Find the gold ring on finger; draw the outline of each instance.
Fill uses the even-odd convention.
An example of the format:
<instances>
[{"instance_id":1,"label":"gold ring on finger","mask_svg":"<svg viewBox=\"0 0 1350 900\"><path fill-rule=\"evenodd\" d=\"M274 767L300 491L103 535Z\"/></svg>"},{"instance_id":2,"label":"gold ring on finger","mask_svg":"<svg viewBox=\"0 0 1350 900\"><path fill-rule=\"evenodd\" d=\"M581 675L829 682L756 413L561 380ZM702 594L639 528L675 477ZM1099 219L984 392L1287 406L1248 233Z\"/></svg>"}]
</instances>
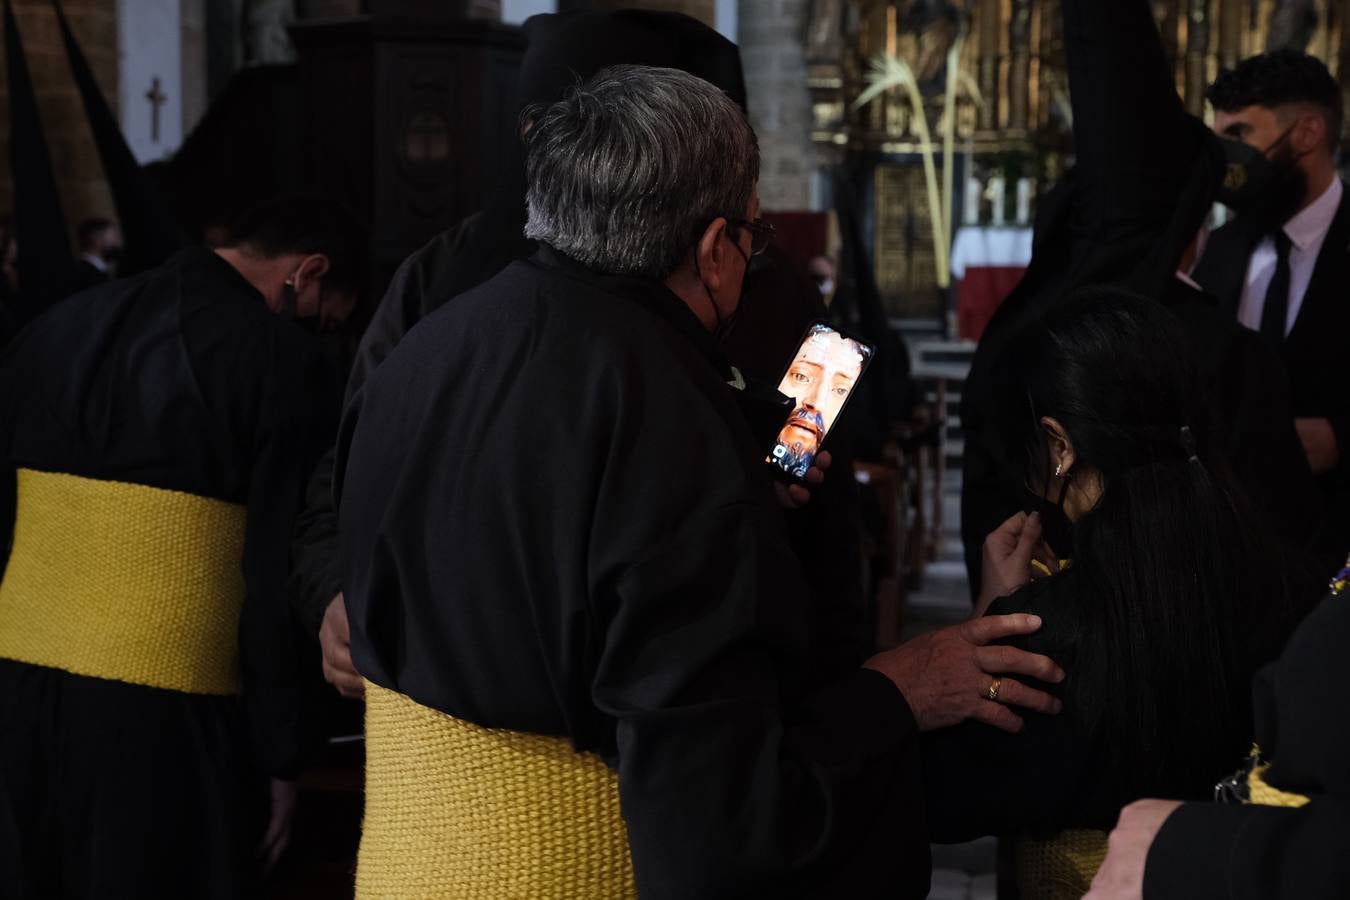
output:
<instances>
[{"instance_id":1,"label":"gold ring on finger","mask_svg":"<svg viewBox=\"0 0 1350 900\"><path fill-rule=\"evenodd\" d=\"M1002 682L1001 678L995 677L985 692L985 697L992 702L998 700Z\"/></svg>"}]
</instances>

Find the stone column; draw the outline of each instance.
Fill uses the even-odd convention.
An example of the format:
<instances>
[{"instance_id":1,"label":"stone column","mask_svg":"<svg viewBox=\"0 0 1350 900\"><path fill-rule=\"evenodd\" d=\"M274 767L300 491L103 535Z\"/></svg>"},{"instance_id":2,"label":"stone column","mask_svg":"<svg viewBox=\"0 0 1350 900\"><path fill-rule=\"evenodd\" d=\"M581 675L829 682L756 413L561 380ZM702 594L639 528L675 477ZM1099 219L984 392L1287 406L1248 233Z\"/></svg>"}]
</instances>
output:
<instances>
[{"instance_id":1,"label":"stone column","mask_svg":"<svg viewBox=\"0 0 1350 900\"><path fill-rule=\"evenodd\" d=\"M738 0L738 38L747 89L750 120L758 136L761 152L761 173L759 187L762 205L768 210L782 211L810 209L811 203L811 182L816 169L815 149L811 141L812 109L808 87L804 40L813 0Z\"/></svg>"}]
</instances>

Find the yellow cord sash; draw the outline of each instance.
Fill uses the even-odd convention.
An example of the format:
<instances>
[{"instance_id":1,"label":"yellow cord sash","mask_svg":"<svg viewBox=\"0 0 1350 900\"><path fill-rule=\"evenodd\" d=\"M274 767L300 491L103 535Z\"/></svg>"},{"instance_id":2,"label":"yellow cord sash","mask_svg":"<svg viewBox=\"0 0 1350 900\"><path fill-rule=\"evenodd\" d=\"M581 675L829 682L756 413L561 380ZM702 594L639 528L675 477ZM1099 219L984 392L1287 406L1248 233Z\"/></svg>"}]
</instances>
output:
<instances>
[{"instance_id":1,"label":"yellow cord sash","mask_svg":"<svg viewBox=\"0 0 1350 900\"><path fill-rule=\"evenodd\" d=\"M229 695L238 692L238 620L244 597L241 562L247 513L243 506L175 491L20 468L13 545L0 588L0 657L89 676L197 694Z\"/></svg>"},{"instance_id":2,"label":"yellow cord sash","mask_svg":"<svg viewBox=\"0 0 1350 900\"><path fill-rule=\"evenodd\" d=\"M566 739L476 726L421 705L404 695L366 681L366 787L365 814L356 875L357 898L472 898L476 900L548 900L555 898L596 898L602 900L637 897L626 831L621 815L616 775L595 755L577 753Z\"/></svg>"},{"instance_id":3,"label":"yellow cord sash","mask_svg":"<svg viewBox=\"0 0 1350 900\"><path fill-rule=\"evenodd\" d=\"M1108 837L1104 831L1088 829L1067 829L1045 839L1018 837L1014 842L1014 867L1021 900L1079 900L1088 890L1107 853Z\"/></svg>"}]
</instances>

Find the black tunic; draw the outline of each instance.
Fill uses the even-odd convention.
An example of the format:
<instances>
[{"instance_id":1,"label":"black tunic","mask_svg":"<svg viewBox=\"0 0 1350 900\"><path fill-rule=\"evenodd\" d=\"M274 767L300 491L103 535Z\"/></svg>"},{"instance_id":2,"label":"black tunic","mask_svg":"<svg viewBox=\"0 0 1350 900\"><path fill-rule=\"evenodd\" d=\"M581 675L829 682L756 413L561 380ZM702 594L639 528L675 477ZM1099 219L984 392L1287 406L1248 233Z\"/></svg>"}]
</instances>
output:
<instances>
[{"instance_id":1,"label":"black tunic","mask_svg":"<svg viewBox=\"0 0 1350 900\"><path fill-rule=\"evenodd\" d=\"M595 275L546 248L432 314L412 331L358 392L346 414L339 444L339 508L354 662L364 675L425 705L483 725L568 737L577 749L596 752L616 769L642 897L687 897L796 895L918 897L927 893L928 867L911 716L901 695L878 673L857 669L823 689L806 684L812 606L762 466L763 448L750 436L714 344L686 306L658 282Z\"/></svg>"},{"instance_id":2,"label":"black tunic","mask_svg":"<svg viewBox=\"0 0 1350 900\"><path fill-rule=\"evenodd\" d=\"M1329 900L1350 897L1350 777L1346 749L1350 744L1350 708L1344 696L1344 654L1350 643L1350 604L1345 596L1328 596L1295 632L1279 661L1262 672L1255 681L1253 697L1257 715L1257 739L1264 753L1274 761L1264 778L1273 787L1311 797L1309 805L1294 808L1188 803L1168 817L1149 852L1145 871L1144 900L1243 900L1261 898L1298 898L1302 900Z\"/></svg>"},{"instance_id":3,"label":"black tunic","mask_svg":"<svg viewBox=\"0 0 1350 900\"><path fill-rule=\"evenodd\" d=\"M97 288L57 304L14 339L0 360L0 456L4 506L0 510L0 546L7 549L13 520L14 469L21 467L176 490L247 506L243 567L246 595L239 625L241 696L191 695L8 661L0 663L0 805L0 884L39 885L59 872L66 889L99 896L170 893L221 897L242 894L252 860L247 785L255 774L292 775L300 764L300 688L285 589L289 538L304 476L331 432L336 415L332 375L304 331L267 310L261 296L233 267L209 250L189 249L141 276Z\"/></svg>"}]
</instances>

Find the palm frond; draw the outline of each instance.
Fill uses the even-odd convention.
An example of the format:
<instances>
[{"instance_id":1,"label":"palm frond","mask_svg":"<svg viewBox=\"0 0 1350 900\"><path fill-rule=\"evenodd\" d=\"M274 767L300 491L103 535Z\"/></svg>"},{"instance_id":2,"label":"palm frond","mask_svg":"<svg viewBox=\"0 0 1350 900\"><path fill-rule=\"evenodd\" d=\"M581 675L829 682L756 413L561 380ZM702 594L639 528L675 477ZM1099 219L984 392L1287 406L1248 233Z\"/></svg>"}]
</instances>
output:
<instances>
[{"instance_id":1,"label":"palm frond","mask_svg":"<svg viewBox=\"0 0 1350 900\"><path fill-rule=\"evenodd\" d=\"M959 70L957 77L959 87L965 91L975 106L981 108L984 104L984 98L977 81L970 72L963 70Z\"/></svg>"},{"instance_id":2,"label":"palm frond","mask_svg":"<svg viewBox=\"0 0 1350 900\"><path fill-rule=\"evenodd\" d=\"M912 69L904 60L887 54L879 54L870 59L868 72L865 78L869 86L853 101L852 108L857 110L887 91L899 87L917 86Z\"/></svg>"}]
</instances>

